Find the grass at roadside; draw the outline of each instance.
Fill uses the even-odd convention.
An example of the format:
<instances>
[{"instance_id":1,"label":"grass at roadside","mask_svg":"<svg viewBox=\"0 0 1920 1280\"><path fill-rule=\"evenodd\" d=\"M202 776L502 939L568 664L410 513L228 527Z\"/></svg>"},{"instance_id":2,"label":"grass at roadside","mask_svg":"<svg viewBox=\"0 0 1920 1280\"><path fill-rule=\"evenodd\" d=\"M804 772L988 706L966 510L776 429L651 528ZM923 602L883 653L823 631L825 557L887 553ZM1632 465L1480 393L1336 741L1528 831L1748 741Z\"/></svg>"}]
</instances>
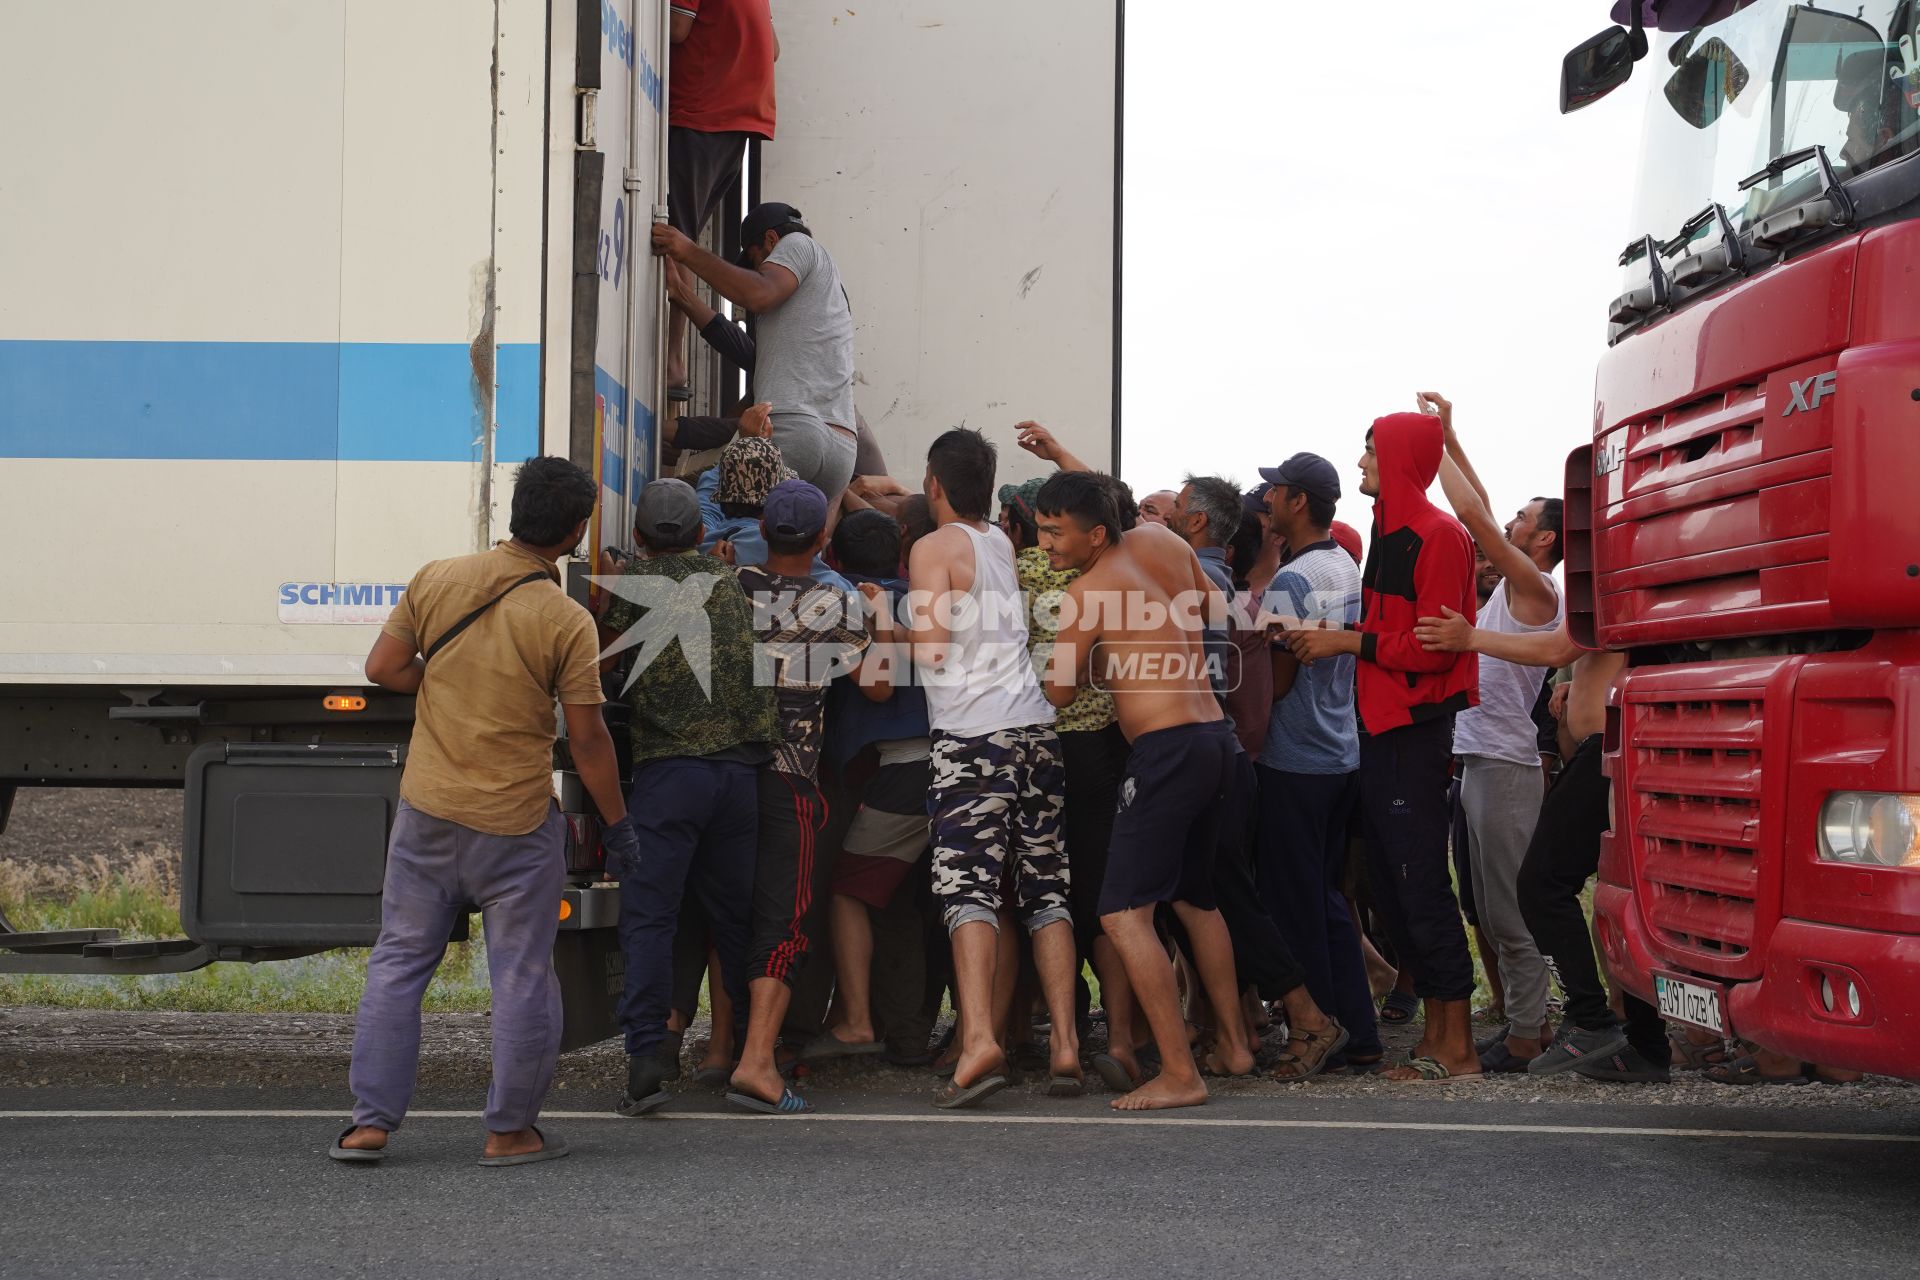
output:
<instances>
[{"instance_id":1,"label":"grass at roadside","mask_svg":"<svg viewBox=\"0 0 1920 1280\"><path fill-rule=\"evenodd\" d=\"M352 1013L356 1007L365 981L367 950L353 948L267 964L218 963L192 973L135 977L0 975L0 1006L36 1005L67 1008L229 1012ZM179 936L178 894L170 864L150 858L110 872L104 863L69 865L58 878L11 876L0 864L0 909L17 930L116 928L128 939ZM474 941L452 945L425 999L428 1011L483 1011L490 998L479 920L474 919Z\"/></svg>"}]
</instances>

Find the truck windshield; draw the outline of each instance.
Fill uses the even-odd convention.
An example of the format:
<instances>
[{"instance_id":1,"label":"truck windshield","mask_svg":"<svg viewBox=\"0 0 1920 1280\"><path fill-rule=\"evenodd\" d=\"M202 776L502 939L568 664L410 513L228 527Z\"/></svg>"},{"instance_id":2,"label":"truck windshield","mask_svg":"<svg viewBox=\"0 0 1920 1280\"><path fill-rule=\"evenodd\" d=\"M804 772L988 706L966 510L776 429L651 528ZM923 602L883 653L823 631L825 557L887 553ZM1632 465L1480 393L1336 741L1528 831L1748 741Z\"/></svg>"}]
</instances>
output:
<instances>
[{"instance_id":1,"label":"truck windshield","mask_svg":"<svg viewBox=\"0 0 1920 1280\"><path fill-rule=\"evenodd\" d=\"M1811 160L1742 193L1739 182L1785 154L1820 144L1843 181L1920 147L1920 0L1850 0L1842 14L1829 7L1778 0L1752 0L1744 4L1714 4L1702 25L1680 33L1652 33L1654 45L1641 70L1652 82L1631 234L1667 239L1712 202L1724 204L1736 229L1816 194L1820 175Z\"/></svg>"}]
</instances>

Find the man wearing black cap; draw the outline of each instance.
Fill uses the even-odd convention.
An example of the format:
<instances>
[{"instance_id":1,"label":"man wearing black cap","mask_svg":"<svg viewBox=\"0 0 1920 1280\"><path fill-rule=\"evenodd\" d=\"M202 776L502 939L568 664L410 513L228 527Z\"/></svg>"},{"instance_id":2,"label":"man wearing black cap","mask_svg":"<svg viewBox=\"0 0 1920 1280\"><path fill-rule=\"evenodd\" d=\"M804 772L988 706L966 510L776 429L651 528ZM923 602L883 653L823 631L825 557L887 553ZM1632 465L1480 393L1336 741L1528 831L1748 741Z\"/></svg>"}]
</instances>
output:
<instances>
[{"instance_id":1,"label":"man wearing black cap","mask_svg":"<svg viewBox=\"0 0 1920 1280\"><path fill-rule=\"evenodd\" d=\"M1354 658L1343 656L1302 667L1284 647L1272 652L1274 705L1264 746L1256 763L1260 809L1257 845L1258 878L1268 906L1297 953L1313 999L1348 1030L1347 1061L1360 1064L1377 1062L1383 1052L1357 931L1341 888L1349 820L1358 795L1359 739L1354 704ZM1271 527L1289 549L1265 596L1267 615L1350 628L1360 620L1359 567L1329 534L1341 488L1336 467L1317 455L1301 453L1274 468L1262 468ZM1309 1065L1321 1046L1304 1044L1293 1051Z\"/></svg>"},{"instance_id":2,"label":"man wearing black cap","mask_svg":"<svg viewBox=\"0 0 1920 1280\"><path fill-rule=\"evenodd\" d=\"M664 478L644 486L635 505L635 534L645 553L599 583L612 597L600 620L606 667L634 649L634 667L625 692L631 711L634 770L630 805L645 853L637 866L616 867L621 889L620 937L626 957L625 989L619 1011L630 1066L622 1114L643 1115L668 1100L662 1084L674 1065L661 1056L672 1000L674 940L683 897L690 886L708 922L734 1009L747 1008L747 957L756 848L757 768L768 759L780 733L772 689L755 681L753 617L746 596L727 563L698 551L702 530L698 497L684 481Z\"/></svg>"},{"instance_id":3,"label":"man wearing black cap","mask_svg":"<svg viewBox=\"0 0 1920 1280\"><path fill-rule=\"evenodd\" d=\"M652 232L654 251L686 267L725 297L753 313L755 326L754 398L772 404L773 438L794 473L822 490L832 505L853 475L857 443L853 405L853 329L850 307L836 264L811 235L797 208L771 201L754 207L742 221L740 263L726 263L671 226L657 223Z\"/></svg>"}]
</instances>

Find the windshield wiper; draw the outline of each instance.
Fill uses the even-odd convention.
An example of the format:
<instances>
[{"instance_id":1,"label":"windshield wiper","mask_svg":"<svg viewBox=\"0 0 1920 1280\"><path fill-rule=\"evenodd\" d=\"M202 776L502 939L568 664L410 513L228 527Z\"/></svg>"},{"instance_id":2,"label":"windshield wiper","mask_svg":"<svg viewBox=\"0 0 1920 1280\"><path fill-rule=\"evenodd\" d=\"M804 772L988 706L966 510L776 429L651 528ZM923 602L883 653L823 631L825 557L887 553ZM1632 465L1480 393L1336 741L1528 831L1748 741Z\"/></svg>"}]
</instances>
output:
<instances>
[{"instance_id":1,"label":"windshield wiper","mask_svg":"<svg viewBox=\"0 0 1920 1280\"><path fill-rule=\"evenodd\" d=\"M1715 202L1686 222L1677 236L1662 247L1661 252L1669 257L1681 253L1709 224L1717 224L1720 236L1717 243L1695 253L1688 253L1672 265L1671 280L1674 285L1686 288L1700 287L1729 274L1745 272L1747 264L1747 251L1722 204Z\"/></svg>"},{"instance_id":2,"label":"windshield wiper","mask_svg":"<svg viewBox=\"0 0 1920 1280\"><path fill-rule=\"evenodd\" d=\"M1832 227L1844 227L1853 223L1855 212L1853 201L1834 171L1823 145L1815 145L1777 156L1758 172L1741 181L1738 188L1744 192L1766 181L1776 180L1787 171L1811 160L1817 162L1818 190L1804 200L1786 209L1773 212L1753 225L1752 237L1755 244L1768 249L1779 249L1796 238Z\"/></svg>"},{"instance_id":3,"label":"windshield wiper","mask_svg":"<svg viewBox=\"0 0 1920 1280\"><path fill-rule=\"evenodd\" d=\"M1633 289L1614 300L1609 310L1609 319L1616 325L1631 326L1642 322L1655 312L1667 308L1671 301L1671 281L1661 261L1661 247L1654 236L1648 235L1628 245L1619 257L1619 265L1625 267L1643 255L1648 263L1649 279L1646 285Z\"/></svg>"}]
</instances>

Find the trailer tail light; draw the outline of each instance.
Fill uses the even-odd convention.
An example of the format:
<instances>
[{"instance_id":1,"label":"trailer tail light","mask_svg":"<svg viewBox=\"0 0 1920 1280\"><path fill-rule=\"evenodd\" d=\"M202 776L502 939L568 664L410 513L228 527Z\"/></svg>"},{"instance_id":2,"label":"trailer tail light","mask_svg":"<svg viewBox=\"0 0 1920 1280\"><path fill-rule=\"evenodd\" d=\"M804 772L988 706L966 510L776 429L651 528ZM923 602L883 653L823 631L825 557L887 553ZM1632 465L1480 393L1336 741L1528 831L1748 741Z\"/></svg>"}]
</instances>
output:
<instances>
[{"instance_id":1,"label":"trailer tail light","mask_svg":"<svg viewBox=\"0 0 1920 1280\"><path fill-rule=\"evenodd\" d=\"M1821 861L1880 867L1920 867L1920 795L1861 792L1837 792L1829 796L1822 809L1818 844Z\"/></svg>"},{"instance_id":2,"label":"trailer tail light","mask_svg":"<svg viewBox=\"0 0 1920 1280\"><path fill-rule=\"evenodd\" d=\"M323 698L323 706L326 711L348 713L364 711L367 706L367 699L360 695L329 695Z\"/></svg>"}]
</instances>

